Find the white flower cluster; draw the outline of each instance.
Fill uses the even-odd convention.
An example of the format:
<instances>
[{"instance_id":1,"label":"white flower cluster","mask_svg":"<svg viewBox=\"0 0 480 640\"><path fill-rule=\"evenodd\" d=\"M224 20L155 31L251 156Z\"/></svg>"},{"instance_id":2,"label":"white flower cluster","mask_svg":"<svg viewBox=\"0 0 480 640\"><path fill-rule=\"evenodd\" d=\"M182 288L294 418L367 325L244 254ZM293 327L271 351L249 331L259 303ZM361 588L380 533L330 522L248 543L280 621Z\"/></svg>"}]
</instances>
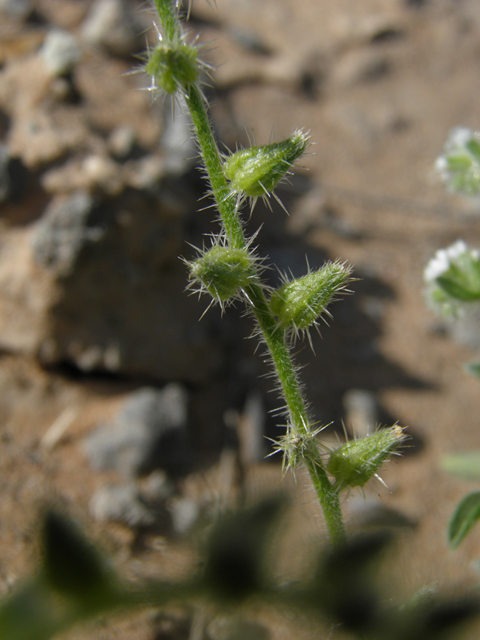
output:
<instances>
[{"instance_id":1,"label":"white flower cluster","mask_svg":"<svg viewBox=\"0 0 480 640\"><path fill-rule=\"evenodd\" d=\"M477 261L480 257L480 251L473 249L469 249L463 240L458 240L448 247L437 251L434 256L429 262L424 271L424 279L427 283L435 281L439 277L448 271L453 264L458 261L458 258L464 254L468 253Z\"/></svg>"},{"instance_id":2,"label":"white flower cluster","mask_svg":"<svg viewBox=\"0 0 480 640\"><path fill-rule=\"evenodd\" d=\"M466 314L472 312L474 307L478 308L479 300L476 291L479 285L480 261L480 251L469 248L463 240L458 240L448 247L437 251L424 270L424 280L427 286L425 293L428 304L435 312L446 318L457 318L462 317ZM443 277L442 282L438 280Z\"/></svg>"},{"instance_id":3,"label":"white flower cluster","mask_svg":"<svg viewBox=\"0 0 480 640\"><path fill-rule=\"evenodd\" d=\"M459 125L451 130L444 148L444 153L436 159L435 168L451 190L472 197L477 197L480 193L480 133Z\"/></svg>"}]
</instances>

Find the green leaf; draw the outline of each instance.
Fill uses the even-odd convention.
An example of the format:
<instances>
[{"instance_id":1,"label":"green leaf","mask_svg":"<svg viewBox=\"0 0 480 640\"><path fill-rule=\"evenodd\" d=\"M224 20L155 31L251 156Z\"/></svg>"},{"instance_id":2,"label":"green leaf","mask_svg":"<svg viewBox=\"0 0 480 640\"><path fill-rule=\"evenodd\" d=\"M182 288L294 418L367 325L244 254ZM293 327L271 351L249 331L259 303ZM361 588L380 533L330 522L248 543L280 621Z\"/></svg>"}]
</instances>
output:
<instances>
[{"instance_id":1,"label":"green leaf","mask_svg":"<svg viewBox=\"0 0 480 640\"><path fill-rule=\"evenodd\" d=\"M480 161L480 145L477 139L476 138L472 138L466 145L466 147L470 152L477 162Z\"/></svg>"},{"instance_id":2,"label":"green leaf","mask_svg":"<svg viewBox=\"0 0 480 640\"><path fill-rule=\"evenodd\" d=\"M469 283L461 280L448 272L446 274L437 278L437 282L444 290L447 293L452 297L463 302L474 302L480 300L480 291L471 289L468 285Z\"/></svg>"},{"instance_id":3,"label":"green leaf","mask_svg":"<svg viewBox=\"0 0 480 640\"><path fill-rule=\"evenodd\" d=\"M475 377L480 379L480 362L470 362L465 365L467 372Z\"/></svg>"},{"instance_id":4,"label":"green leaf","mask_svg":"<svg viewBox=\"0 0 480 640\"><path fill-rule=\"evenodd\" d=\"M449 269L436 279L437 284L444 289L447 294L463 302L474 302L480 300L480 262L477 257L470 252L466 252L457 257L456 261L451 263Z\"/></svg>"},{"instance_id":5,"label":"green leaf","mask_svg":"<svg viewBox=\"0 0 480 640\"><path fill-rule=\"evenodd\" d=\"M473 451L454 453L444 457L441 464L443 469L460 478L470 480L480 480L480 450L475 450Z\"/></svg>"},{"instance_id":6,"label":"green leaf","mask_svg":"<svg viewBox=\"0 0 480 640\"><path fill-rule=\"evenodd\" d=\"M48 582L53 589L67 596L80 600L85 605L93 599L98 603L100 594L104 597L110 594L110 577L105 563L97 550L69 519L50 509L45 515L43 527L43 550L44 572Z\"/></svg>"},{"instance_id":7,"label":"green leaf","mask_svg":"<svg viewBox=\"0 0 480 640\"><path fill-rule=\"evenodd\" d=\"M454 549L457 548L472 528L480 518L480 492L473 492L465 497L457 506L449 525L448 535L450 547Z\"/></svg>"},{"instance_id":8,"label":"green leaf","mask_svg":"<svg viewBox=\"0 0 480 640\"><path fill-rule=\"evenodd\" d=\"M267 498L261 502L219 519L212 531L207 545L204 572L205 586L219 599L225 602L238 603L264 587L266 563L266 554L271 542L271 535L274 531L274 526L285 503L284 496L278 495Z\"/></svg>"}]
</instances>

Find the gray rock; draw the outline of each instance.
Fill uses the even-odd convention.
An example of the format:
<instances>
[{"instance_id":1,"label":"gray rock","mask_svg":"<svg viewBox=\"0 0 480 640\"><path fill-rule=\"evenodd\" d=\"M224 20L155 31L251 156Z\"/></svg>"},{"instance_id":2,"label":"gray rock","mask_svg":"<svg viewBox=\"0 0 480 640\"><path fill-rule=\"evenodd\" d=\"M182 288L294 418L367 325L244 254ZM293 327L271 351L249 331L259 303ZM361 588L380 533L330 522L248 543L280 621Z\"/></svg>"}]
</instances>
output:
<instances>
[{"instance_id":1,"label":"gray rock","mask_svg":"<svg viewBox=\"0 0 480 640\"><path fill-rule=\"evenodd\" d=\"M0 0L0 11L15 18L24 19L32 12L33 8L33 0Z\"/></svg>"},{"instance_id":2,"label":"gray rock","mask_svg":"<svg viewBox=\"0 0 480 640\"><path fill-rule=\"evenodd\" d=\"M168 509L170 513L172 522L172 528L174 533L180 536L187 535L198 521L201 513L201 508L197 501L186 497L178 497L169 501Z\"/></svg>"},{"instance_id":3,"label":"gray rock","mask_svg":"<svg viewBox=\"0 0 480 640\"><path fill-rule=\"evenodd\" d=\"M93 4L82 27L82 35L85 41L95 46L101 46L111 53L122 56L134 53L137 48L137 32L133 13L126 2L119 0L99 0Z\"/></svg>"},{"instance_id":4,"label":"gray rock","mask_svg":"<svg viewBox=\"0 0 480 640\"><path fill-rule=\"evenodd\" d=\"M447 327L454 339L460 344L475 350L480 350L480 305L472 303L469 307L465 307L461 316L448 323Z\"/></svg>"},{"instance_id":5,"label":"gray rock","mask_svg":"<svg viewBox=\"0 0 480 640\"><path fill-rule=\"evenodd\" d=\"M187 421L188 397L184 388L176 383L171 383L161 390L145 388L133 393L115 419L113 423L102 426L90 435L84 443L85 452L92 467L99 470L115 469L127 476L139 476L147 474L158 468L163 468L173 475L182 473L191 456L187 446L185 430Z\"/></svg>"},{"instance_id":6,"label":"gray rock","mask_svg":"<svg viewBox=\"0 0 480 640\"><path fill-rule=\"evenodd\" d=\"M269 640L271 635L267 627L257 621L247 619L240 614L225 614L217 616L208 626L207 631L207 637L210 640Z\"/></svg>"},{"instance_id":7,"label":"gray rock","mask_svg":"<svg viewBox=\"0 0 480 640\"><path fill-rule=\"evenodd\" d=\"M346 416L345 421L347 428L352 430L352 432L358 439L363 438L374 432L378 422L378 405L375 395L370 391L358 389L350 389L343 395L343 402L345 409Z\"/></svg>"},{"instance_id":8,"label":"gray rock","mask_svg":"<svg viewBox=\"0 0 480 640\"><path fill-rule=\"evenodd\" d=\"M113 130L109 137L108 141L110 150L114 156L120 159L128 158L136 142L136 134L134 129L129 126L122 126Z\"/></svg>"},{"instance_id":9,"label":"gray rock","mask_svg":"<svg viewBox=\"0 0 480 640\"><path fill-rule=\"evenodd\" d=\"M247 466L251 464L259 463L265 458L266 452L265 432L266 412L261 394L256 390L249 393L246 399L242 413L239 415L237 423L237 430L239 442L240 458L243 464Z\"/></svg>"},{"instance_id":10,"label":"gray rock","mask_svg":"<svg viewBox=\"0 0 480 640\"><path fill-rule=\"evenodd\" d=\"M362 528L413 528L418 524L417 520L405 514L401 511L395 508L385 505L381 500L372 498L366 499L364 497L356 496L348 501L348 506L349 518L354 526Z\"/></svg>"},{"instance_id":11,"label":"gray rock","mask_svg":"<svg viewBox=\"0 0 480 640\"><path fill-rule=\"evenodd\" d=\"M187 405L188 397L184 388L177 384L173 383L166 386L163 390L159 391L153 388L144 388L134 393L126 403L116 420L117 424L129 427L136 425L146 428L149 432L154 433L158 432L163 433L166 429L175 428L185 428L187 419Z\"/></svg>"},{"instance_id":12,"label":"gray rock","mask_svg":"<svg viewBox=\"0 0 480 640\"><path fill-rule=\"evenodd\" d=\"M192 129L192 121L183 97L179 96L175 98L175 105L172 105L170 100L165 100L163 116L163 123L164 127L161 140L161 145L166 155L166 168L171 175L183 175L197 160L197 151L195 142L191 133Z\"/></svg>"},{"instance_id":13,"label":"gray rock","mask_svg":"<svg viewBox=\"0 0 480 640\"><path fill-rule=\"evenodd\" d=\"M94 206L94 200L90 195L80 192L66 198L57 198L52 201L38 224L32 237L33 257L37 264L53 271L59 276L66 276L72 273L82 248L89 243L96 242L101 239L103 232L100 227L89 227L88 222Z\"/></svg>"},{"instance_id":14,"label":"gray rock","mask_svg":"<svg viewBox=\"0 0 480 640\"><path fill-rule=\"evenodd\" d=\"M80 159L75 157L59 166L54 167L45 172L42 177L41 183L45 190L54 194L71 194L77 192L95 193L110 196L115 196L121 194L125 186L122 168L119 164L105 154L91 154Z\"/></svg>"},{"instance_id":15,"label":"gray rock","mask_svg":"<svg viewBox=\"0 0 480 640\"><path fill-rule=\"evenodd\" d=\"M64 216L56 207L38 224L33 242L35 262L49 271L57 288L55 297L50 298L44 339L39 347L39 359L50 366L60 361L69 362L85 371L104 370L165 380L174 379L202 384L213 375L222 363L223 355L220 344L213 330L214 316L198 321L204 307L194 298L185 295L186 269L178 259L181 243L181 220L174 216L163 215L148 197L135 192L123 197L96 205L89 211L89 198L85 196L70 203L72 211Z\"/></svg>"},{"instance_id":16,"label":"gray rock","mask_svg":"<svg viewBox=\"0 0 480 640\"><path fill-rule=\"evenodd\" d=\"M99 522L118 522L133 527L150 526L155 523L156 517L154 512L148 505L142 501L137 489L134 484L128 484L126 485L108 485L100 487L92 497L89 503L89 509L90 513L95 520Z\"/></svg>"},{"instance_id":17,"label":"gray rock","mask_svg":"<svg viewBox=\"0 0 480 640\"><path fill-rule=\"evenodd\" d=\"M31 234L29 228L21 227L9 229L4 228L0 237L0 348L16 353L27 354L33 356L44 331L44 327L46 306L51 296L49 276L45 271L38 268L32 259L31 242Z\"/></svg>"},{"instance_id":18,"label":"gray rock","mask_svg":"<svg viewBox=\"0 0 480 640\"><path fill-rule=\"evenodd\" d=\"M54 29L48 32L40 52L50 73L55 76L61 76L65 75L71 71L79 60L81 53L76 40L74 36L67 31L59 29Z\"/></svg>"}]
</instances>

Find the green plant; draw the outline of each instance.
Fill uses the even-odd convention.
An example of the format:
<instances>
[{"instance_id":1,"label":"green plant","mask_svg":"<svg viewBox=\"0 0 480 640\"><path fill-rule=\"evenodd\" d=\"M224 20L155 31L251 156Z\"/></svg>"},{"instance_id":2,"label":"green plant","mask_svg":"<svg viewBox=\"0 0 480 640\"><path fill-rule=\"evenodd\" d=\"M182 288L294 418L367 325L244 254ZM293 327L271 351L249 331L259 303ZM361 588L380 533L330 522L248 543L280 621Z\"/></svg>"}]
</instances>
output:
<instances>
[{"instance_id":1,"label":"green plant","mask_svg":"<svg viewBox=\"0 0 480 640\"><path fill-rule=\"evenodd\" d=\"M226 158L220 154L213 135L200 82L204 64L195 45L189 42L181 27L179 6L171 0L154 0L160 22L158 44L149 52L144 69L151 78L151 90L182 95L189 108L221 229L208 248L199 251L195 259L187 263L190 271L190 287L206 294L223 309L234 300L241 299L255 318L259 338L266 346L285 407L287 433L275 443L287 469L304 465L309 473L324 514L331 544L314 559L312 576L302 583L279 584L265 558L284 500L275 497L219 519L212 526L202 552L202 562L192 576L176 581L151 580L141 586L126 585L70 520L54 511L46 511L42 526L43 555L39 571L0 606L0 639L5 640L45 640L78 622L97 615L142 606L161 606L180 600L208 600L222 606L238 606L254 597L270 605L297 609L312 617L321 616L363 639L392 640L435 640L479 612L478 599L442 599L430 590L399 606L385 599L373 577L373 570L390 537L382 532L347 540L341 509L341 496L355 487L362 488L376 474L385 460L406 438L400 426L378 430L361 440L348 442L331 451L317 440L322 428L313 423L290 351L295 339L307 333L327 311L328 304L350 284L351 267L335 261L296 280L287 280L273 292L262 281L263 260L255 252L252 238L247 238L240 211L244 202L272 196L275 187L290 170L295 160L307 149L310 136L299 130L281 142L239 150Z\"/></svg>"},{"instance_id":2,"label":"green plant","mask_svg":"<svg viewBox=\"0 0 480 640\"><path fill-rule=\"evenodd\" d=\"M241 299L255 318L259 338L265 344L285 407L287 433L275 444L283 456L285 468L294 468L301 464L307 468L324 514L331 541L336 544L345 541L345 530L341 511L340 494L346 487L361 486L376 473L384 460L404 439L404 432L397 426L374 434L361 442L351 443L341 451L344 464L332 464L328 462L330 452L319 445L317 437L323 427L316 427L311 417L290 351L291 344L299 335L307 333L327 311L327 306L341 292L346 290L351 279L351 267L339 262L333 262L296 280L287 280L279 289L272 291L261 281L264 262L253 250L253 238L247 238L241 216L241 206L250 199L252 208L257 198L269 198L277 185L289 172L293 164L307 149L310 137L300 129L281 142L239 150L225 158L220 154L210 124L205 97L200 84L202 67L199 52L184 34L179 17L179 7L169 0L154 0L160 21L158 44L150 51L145 70L151 77L151 88L175 95L180 94L188 107L221 228L208 249L199 250L197 258L189 263L191 286L223 307L235 299ZM379 443L385 455L378 456ZM333 483L328 474L335 476Z\"/></svg>"},{"instance_id":3,"label":"green plant","mask_svg":"<svg viewBox=\"0 0 480 640\"><path fill-rule=\"evenodd\" d=\"M438 315L453 322L462 317L476 312L480 307L480 251L467 246L463 240L458 240L447 248L439 249L427 265L424 272L424 278L426 285L426 298L429 305ZM450 190L476 199L480 194L480 134L465 127L456 127L451 131L443 153L436 161L436 167ZM457 548L480 518L480 492L476 491L465 496L457 506L449 524L448 533L449 544L453 548ZM444 459L443 465L446 470L462 478L480 480L480 452L471 451L464 453L454 453ZM471 362L466 365L467 372L480 379L480 362Z\"/></svg>"}]
</instances>

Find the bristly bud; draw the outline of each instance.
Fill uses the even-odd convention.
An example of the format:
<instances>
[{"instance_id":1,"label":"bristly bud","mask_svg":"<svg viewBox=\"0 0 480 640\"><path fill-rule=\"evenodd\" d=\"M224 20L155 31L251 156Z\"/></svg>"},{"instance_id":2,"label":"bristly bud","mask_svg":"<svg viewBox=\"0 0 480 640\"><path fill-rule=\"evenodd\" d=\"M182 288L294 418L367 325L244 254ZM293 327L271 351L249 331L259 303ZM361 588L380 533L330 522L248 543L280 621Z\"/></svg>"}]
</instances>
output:
<instances>
[{"instance_id":1,"label":"bristly bud","mask_svg":"<svg viewBox=\"0 0 480 640\"><path fill-rule=\"evenodd\" d=\"M456 127L450 131L449 137L445 145L444 152L436 161L436 167L444 180L452 191L461 193L465 195L474 197L480 195L480 134L465 127Z\"/></svg>"},{"instance_id":2,"label":"bristly bud","mask_svg":"<svg viewBox=\"0 0 480 640\"><path fill-rule=\"evenodd\" d=\"M224 174L229 181L233 192L253 198L267 196L271 194L280 180L288 173L294 162L305 152L309 139L309 135L298 129L289 137L279 142L261 146L253 146L247 149L242 149L229 156L224 164Z\"/></svg>"},{"instance_id":3,"label":"bristly bud","mask_svg":"<svg viewBox=\"0 0 480 640\"><path fill-rule=\"evenodd\" d=\"M396 425L392 427L381 429L363 439L346 442L331 453L327 466L327 470L335 478L335 485L338 491L355 487L362 487L377 473L381 466L402 443L407 438L402 427Z\"/></svg>"},{"instance_id":4,"label":"bristly bud","mask_svg":"<svg viewBox=\"0 0 480 640\"><path fill-rule=\"evenodd\" d=\"M234 249L224 246L214 246L190 264L190 273L191 279L200 283L202 289L206 289L214 299L222 303L229 301L251 282L256 273L254 261L247 249Z\"/></svg>"},{"instance_id":5,"label":"bristly bud","mask_svg":"<svg viewBox=\"0 0 480 640\"><path fill-rule=\"evenodd\" d=\"M433 258L428 264L424 272L424 279L427 285L426 297L432 307L444 316L455 316L472 304L480 302L480 251L473 249L469 249L463 241L459 240L445 249L438 250Z\"/></svg>"},{"instance_id":6,"label":"bristly bud","mask_svg":"<svg viewBox=\"0 0 480 640\"><path fill-rule=\"evenodd\" d=\"M174 94L179 89L186 89L198 80L199 74L199 66L196 48L181 41L176 41L170 42L161 40L159 43L149 54L148 60L145 66L145 71L152 79L152 84L155 89L158 89L170 94Z\"/></svg>"},{"instance_id":7,"label":"bristly bud","mask_svg":"<svg viewBox=\"0 0 480 640\"><path fill-rule=\"evenodd\" d=\"M317 271L309 273L301 278L287 282L280 288L272 293L270 300L270 306L272 311L278 318L280 324L283 328L292 329L296 333L308 330L325 311L327 306L338 293L344 290L350 280L351 268L339 262L329 262Z\"/></svg>"}]
</instances>

